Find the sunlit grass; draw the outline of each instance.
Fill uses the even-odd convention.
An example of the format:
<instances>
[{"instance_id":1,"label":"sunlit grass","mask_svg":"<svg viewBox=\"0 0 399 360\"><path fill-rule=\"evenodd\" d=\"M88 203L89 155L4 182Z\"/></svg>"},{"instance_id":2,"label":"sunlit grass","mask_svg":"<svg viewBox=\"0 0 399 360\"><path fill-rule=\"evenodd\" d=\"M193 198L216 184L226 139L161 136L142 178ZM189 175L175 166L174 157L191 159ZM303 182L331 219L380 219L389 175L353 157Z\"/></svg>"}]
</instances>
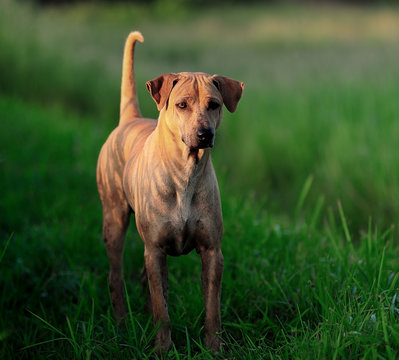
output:
<instances>
[{"instance_id":1,"label":"sunlit grass","mask_svg":"<svg viewBox=\"0 0 399 360\"><path fill-rule=\"evenodd\" d=\"M109 358L109 354L116 354L120 358L149 358L153 351L153 331L151 319L145 314L139 279L140 268L143 264L143 246L133 226L128 236L125 257L125 275L130 312L127 328L118 328L113 319L106 278L108 264L101 238L101 210L95 187L95 160L102 138L106 136L106 126L98 124L94 132L95 119L65 116L56 109L45 109L16 100L1 98L0 103L1 122L2 166L6 175L1 180L2 215L1 224L3 239L0 248L2 255L0 285L2 289L0 327L2 354L5 358L51 356L57 358ZM224 352L215 358L263 359L266 355L275 358L352 358L381 356L392 359L397 356L399 345L398 309L397 305L398 249L393 240L393 230L380 231L371 221L358 246L353 244L353 235L347 225L347 217L341 203L328 209L320 202L313 203L308 197L313 182L310 177L304 185L294 210L286 215L292 220L279 219L265 211L265 202L222 190L225 230L223 249L225 260L222 305ZM212 358L203 347L203 309L200 281L200 260L196 253L183 257L169 259L170 283L170 308L175 348L168 358L198 359ZM12 239L7 235L15 231Z\"/></svg>"}]
</instances>

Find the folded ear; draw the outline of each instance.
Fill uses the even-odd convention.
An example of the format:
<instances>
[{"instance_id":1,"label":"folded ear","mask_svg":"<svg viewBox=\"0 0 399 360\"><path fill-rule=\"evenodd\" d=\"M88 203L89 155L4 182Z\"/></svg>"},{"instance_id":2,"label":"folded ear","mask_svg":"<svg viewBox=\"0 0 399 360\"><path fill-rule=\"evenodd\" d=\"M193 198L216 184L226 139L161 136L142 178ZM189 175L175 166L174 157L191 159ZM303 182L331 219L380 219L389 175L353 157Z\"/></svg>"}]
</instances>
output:
<instances>
[{"instance_id":1,"label":"folded ear","mask_svg":"<svg viewBox=\"0 0 399 360\"><path fill-rule=\"evenodd\" d=\"M216 87L222 95L223 101L226 107L230 112L234 112L241 97L244 87L244 83L239 81L234 80L223 76L215 75L213 77L213 82Z\"/></svg>"},{"instance_id":2,"label":"folded ear","mask_svg":"<svg viewBox=\"0 0 399 360\"><path fill-rule=\"evenodd\" d=\"M178 74L164 74L152 80L146 82L146 86L152 97L156 103L159 111L165 106L169 97L171 91L173 87L176 83L178 78Z\"/></svg>"}]
</instances>

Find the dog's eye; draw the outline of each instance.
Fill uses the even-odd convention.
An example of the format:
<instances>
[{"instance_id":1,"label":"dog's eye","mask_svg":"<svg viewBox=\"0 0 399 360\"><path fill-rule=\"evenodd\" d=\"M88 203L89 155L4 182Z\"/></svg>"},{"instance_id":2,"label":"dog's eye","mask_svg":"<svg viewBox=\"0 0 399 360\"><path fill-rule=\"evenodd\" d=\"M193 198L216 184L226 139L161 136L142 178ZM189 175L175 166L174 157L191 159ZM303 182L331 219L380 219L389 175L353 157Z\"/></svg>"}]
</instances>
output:
<instances>
[{"instance_id":1,"label":"dog's eye","mask_svg":"<svg viewBox=\"0 0 399 360\"><path fill-rule=\"evenodd\" d=\"M208 105L208 109L211 110L215 110L220 107L220 104L214 101L210 101Z\"/></svg>"},{"instance_id":2,"label":"dog's eye","mask_svg":"<svg viewBox=\"0 0 399 360\"><path fill-rule=\"evenodd\" d=\"M176 106L180 109L186 109L187 107L187 103L185 102L179 102L181 103L177 103Z\"/></svg>"}]
</instances>

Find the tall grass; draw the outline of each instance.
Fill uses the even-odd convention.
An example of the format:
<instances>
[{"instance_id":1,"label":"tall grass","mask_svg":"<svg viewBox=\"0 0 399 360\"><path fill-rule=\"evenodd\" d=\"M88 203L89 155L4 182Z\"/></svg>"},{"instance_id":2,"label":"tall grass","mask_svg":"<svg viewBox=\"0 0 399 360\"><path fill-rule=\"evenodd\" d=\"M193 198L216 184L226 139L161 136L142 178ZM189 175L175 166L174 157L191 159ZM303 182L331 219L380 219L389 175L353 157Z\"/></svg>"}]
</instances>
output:
<instances>
[{"instance_id":1,"label":"tall grass","mask_svg":"<svg viewBox=\"0 0 399 360\"><path fill-rule=\"evenodd\" d=\"M100 125L93 131L94 119L63 115L58 109L45 109L16 100L2 98L0 102L2 151L4 175L1 179L1 228L5 237L0 246L2 256L0 276L1 299L0 336L2 356L6 358L35 358L42 357L65 358L148 358L153 355L153 330L151 318L146 315L138 278L143 262L143 246L134 228L128 235L125 258L126 291L131 313L125 329L117 327L113 319L106 278L108 263L101 239L101 211L94 184L94 162L100 141L106 134L106 126ZM215 358L349 358L396 358L399 347L398 307L397 303L398 247L394 245L392 229L380 231L371 221L358 246L353 244L353 235L347 227L347 217L341 204L329 209L306 197L312 182L308 179L296 205L296 224L275 218L266 212L262 201L222 191L225 226L223 249L225 260L222 306L224 352ZM212 358L203 347L203 309L200 282L200 260L195 253L185 257L169 259L170 279L170 308L175 346L168 358ZM308 203L308 210L304 211L303 203ZM5 236L15 230L12 238Z\"/></svg>"},{"instance_id":2,"label":"tall grass","mask_svg":"<svg viewBox=\"0 0 399 360\"><path fill-rule=\"evenodd\" d=\"M95 186L95 165L99 148L117 122L122 48L127 31L138 27L147 39L137 47L136 71L139 84L166 71L196 70L232 76L247 83L244 96L235 115L226 113L213 154L222 194L225 230L223 249L225 260L222 305L224 351L218 355L209 354L203 347L203 309L200 281L200 261L196 254L169 259L170 281L170 308L174 346L167 358L186 359L212 359L397 358L399 349L398 248L392 223L397 224L398 167L397 142L398 91L397 44L399 11L383 9L323 8L284 7L225 9L223 22L217 10L196 13L189 19L184 11L178 15L178 23L142 7L121 5L115 7L89 6L37 9L2 1L0 12L0 358L157 358L153 351L154 330L150 316L146 316L138 278L143 262L143 245L132 224L126 244L124 272L130 313L124 329L114 323L107 285L108 262L101 238L101 209ZM139 93L142 110L148 116L156 116L154 104L142 86Z\"/></svg>"}]
</instances>

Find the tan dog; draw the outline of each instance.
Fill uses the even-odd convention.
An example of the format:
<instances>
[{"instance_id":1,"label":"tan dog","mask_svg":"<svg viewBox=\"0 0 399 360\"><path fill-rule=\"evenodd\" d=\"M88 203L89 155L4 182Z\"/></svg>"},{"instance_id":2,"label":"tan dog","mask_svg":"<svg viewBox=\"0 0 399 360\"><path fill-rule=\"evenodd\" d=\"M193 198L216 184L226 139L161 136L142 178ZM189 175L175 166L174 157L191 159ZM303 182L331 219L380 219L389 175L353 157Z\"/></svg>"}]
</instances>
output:
<instances>
[{"instance_id":1,"label":"tan dog","mask_svg":"<svg viewBox=\"0 0 399 360\"><path fill-rule=\"evenodd\" d=\"M122 263L124 240L131 213L135 213L137 228L145 247L145 267L143 279L149 284L154 323L161 326L156 338L156 346L163 351L168 350L171 344L171 328L167 302L168 292L168 273L166 255L176 256L189 253L195 248L202 260L202 283L206 315L205 326L206 344L209 349L218 350L221 342L216 334L221 331L220 303L223 260L221 245L223 228L219 190L209 151L214 142L214 132L221 122L223 102L230 112L234 112L243 92L243 83L222 76L194 73L164 74L146 84L160 112L158 121L142 118L138 105L133 68L134 47L136 40L144 41L140 32L132 32L127 39L124 52L119 126L111 134L102 148L98 161L97 174L97 183L103 206L103 235L110 263L109 286L116 318L123 318L126 313L123 294Z\"/></svg>"}]
</instances>

